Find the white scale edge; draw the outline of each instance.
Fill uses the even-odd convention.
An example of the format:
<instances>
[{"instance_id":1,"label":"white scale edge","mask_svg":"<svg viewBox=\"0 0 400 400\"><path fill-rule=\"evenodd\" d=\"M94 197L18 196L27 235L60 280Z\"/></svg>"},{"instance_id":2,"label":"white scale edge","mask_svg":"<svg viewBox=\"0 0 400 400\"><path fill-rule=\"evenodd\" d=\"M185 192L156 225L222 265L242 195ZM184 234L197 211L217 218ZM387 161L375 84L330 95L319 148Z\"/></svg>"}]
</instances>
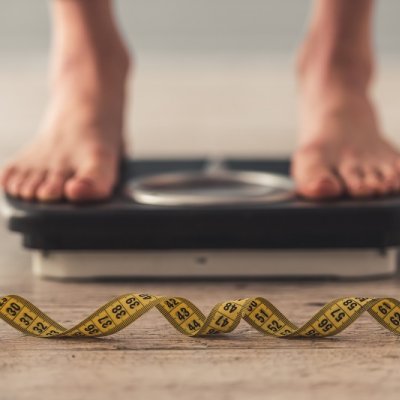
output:
<instances>
[{"instance_id":1,"label":"white scale edge","mask_svg":"<svg viewBox=\"0 0 400 400\"><path fill-rule=\"evenodd\" d=\"M47 278L120 278L124 277L137 278L149 278L166 277L170 278L243 277L264 277L268 278L289 277L323 277L358 278L394 275L397 270L398 252L397 248L390 248L383 252L371 249L361 250L342 249L334 250L224 250L196 250L120 251L33 251L33 271L36 276Z\"/></svg>"}]
</instances>

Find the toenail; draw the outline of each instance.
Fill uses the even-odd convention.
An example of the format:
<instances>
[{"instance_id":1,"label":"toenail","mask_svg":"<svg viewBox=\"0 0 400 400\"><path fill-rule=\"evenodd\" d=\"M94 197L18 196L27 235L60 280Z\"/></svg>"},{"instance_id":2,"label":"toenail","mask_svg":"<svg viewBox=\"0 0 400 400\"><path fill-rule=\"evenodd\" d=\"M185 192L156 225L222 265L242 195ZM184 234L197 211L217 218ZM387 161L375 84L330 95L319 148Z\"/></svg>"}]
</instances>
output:
<instances>
[{"instance_id":1,"label":"toenail","mask_svg":"<svg viewBox=\"0 0 400 400\"><path fill-rule=\"evenodd\" d=\"M337 186L333 180L329 178L321 178L323 179L316 180L313 182L312 182L310 186L314 188L316 190L331 189L335 189Z\"/></svg>"},{"instance_id":2,"label":"toenail","mask_svg":"<svg viewBox=\"0 0 400 400\"><path fill-rule=\"evenodd\" d=\"M46 202L56 201L62 198L59 196L55 194L46 193L45 195L41 194L37 196L39 200Z\"/></svg>"}]
</instances>

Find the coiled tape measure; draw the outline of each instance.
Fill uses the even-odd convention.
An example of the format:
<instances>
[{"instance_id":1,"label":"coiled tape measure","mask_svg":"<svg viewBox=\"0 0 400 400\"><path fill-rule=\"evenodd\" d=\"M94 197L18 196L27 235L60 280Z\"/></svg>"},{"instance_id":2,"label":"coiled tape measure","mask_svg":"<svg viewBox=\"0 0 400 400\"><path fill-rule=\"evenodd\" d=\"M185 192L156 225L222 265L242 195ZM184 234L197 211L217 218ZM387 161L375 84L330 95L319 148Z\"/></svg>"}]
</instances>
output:
<instances>
[{"instance_id":1,"label":"coiled tape measure","mask_svg":"<svg viewBox=\"0 0 400 400\"><path fill-rule=\"evenodd\" d=\"M215 305L207 317L189 300L179 297L170 297L131 293L117 297L104 305L74 327L67 329L49 317L27 300L17 295L4 296L0 301L0 317L7 323L16 329L28 335L43 338L86 337L101 337L111 335L125 328L151 309L156 307L175 329L187 336L195 337L232 332L242 319L254 328L264 334L280 338L311 337L326 337L335 335L342 331L357 319L362 313L367 312L388 330L400 336L400 302L393 298L344 297L333 301L327 304L302 326L298 327L290 321L269 301L261 297L248 298L223 302Z\"/></svg>"}]
</instances>

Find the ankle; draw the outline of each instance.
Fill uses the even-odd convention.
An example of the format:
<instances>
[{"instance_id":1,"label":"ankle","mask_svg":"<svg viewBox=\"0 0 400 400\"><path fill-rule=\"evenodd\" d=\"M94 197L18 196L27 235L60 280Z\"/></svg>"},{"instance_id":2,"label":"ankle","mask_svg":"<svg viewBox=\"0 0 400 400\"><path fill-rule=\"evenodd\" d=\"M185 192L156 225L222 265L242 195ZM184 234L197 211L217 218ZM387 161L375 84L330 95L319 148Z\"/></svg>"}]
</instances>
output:
<instances>
[{"instance_id":1,"label":"ankle","mask_svg":"<svg viewBox=\"0 0 400 400\"><path fill-rule=\"evenodd\" d=\"M78 74L80 80L90 82L95 81L103 85L118 85L118 82L124 84L129 74L132 63L130 54L122 41L118 37L112 44L96 43L95 44L83 42L78 46L76 44L70 45L66 44L55 49L52 56L51 75L51 83L58 84L68 82L69 78L76 80Z\"/></svg>"},{"instance_id":2,"label":"ankle","mask_svg":"<svg viewBox=\"0 0 400 400\"><path fill-rule=\"evenodd\" d=\"M346 91L361 92L365 93L369 87L373 74L373 63L372 56L369 52L362 49L361 46L349 46L348 44L334 43L330 43L315 33L310 33L304 43L299 52L297 59L297 73L300 84L304 85L311 81L320 85L334 85L339 89L341 88Z\"/></svg>"}]
</instances>

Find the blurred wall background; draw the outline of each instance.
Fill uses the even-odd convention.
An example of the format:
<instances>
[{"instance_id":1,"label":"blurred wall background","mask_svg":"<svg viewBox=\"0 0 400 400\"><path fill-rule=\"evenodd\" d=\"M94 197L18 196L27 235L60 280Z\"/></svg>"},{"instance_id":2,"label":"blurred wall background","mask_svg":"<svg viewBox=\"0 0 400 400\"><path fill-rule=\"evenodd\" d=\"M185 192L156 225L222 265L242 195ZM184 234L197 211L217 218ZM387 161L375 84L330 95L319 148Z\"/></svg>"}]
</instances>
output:
<instances>
[{"instance_id":1,"label":"blurred wall background","mask_svg":"<svg viewBox=\"0 0 400 400\"><path fill-rule=\"evenodd\" d=\"M239 0L167 0L116 0L118 12L128 38L140 52L168 53L172 52L197 53L225 53L236 54L240 53L283 54L291 53L296 47L303 32L312 2L308 0L253 0L246 2ZM0 0L0 55L23 52L46 53L49 37L48 1ZM381 54L399 54L400 50L399 38L400 30L398 20L400 13L400 2L396 0L378 1L377 34L377 43Z\"/></svg>"},{"instance_id":2,"label":"blurred wall background","mask_svg":"<svg viewBox=\"0 0 400 400\"><path fill-rule=\"evenodd\" d=\"M293 150L296 130L296 86L292 71L295 51L304 33L311 2L307 0L254 0L247 2L240 0L167 0L120 0L115 3L127 39L134 48L137 60L137 68L131 90L134 99L128 110L129 135L135 140L133 147L138 156L199 155L212 152L223 152L229 154L286 154ZM50 39L47 1L0 0L0 158L6 157L32 136L38 126L47 96L46 75L46 57ZM380 77L376 89L387 131L392 137L397 138L400 127L398 94L400 90L400 25L398 21L400 2L396 0L379 1L376 22L376 43L381 64Z\"/></svg>"}]
</instances>

